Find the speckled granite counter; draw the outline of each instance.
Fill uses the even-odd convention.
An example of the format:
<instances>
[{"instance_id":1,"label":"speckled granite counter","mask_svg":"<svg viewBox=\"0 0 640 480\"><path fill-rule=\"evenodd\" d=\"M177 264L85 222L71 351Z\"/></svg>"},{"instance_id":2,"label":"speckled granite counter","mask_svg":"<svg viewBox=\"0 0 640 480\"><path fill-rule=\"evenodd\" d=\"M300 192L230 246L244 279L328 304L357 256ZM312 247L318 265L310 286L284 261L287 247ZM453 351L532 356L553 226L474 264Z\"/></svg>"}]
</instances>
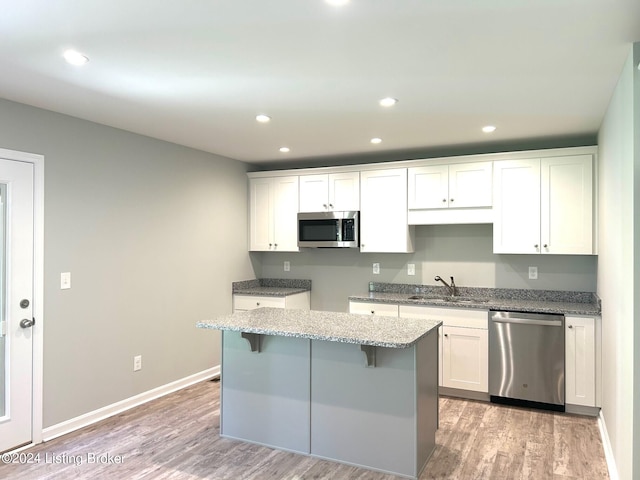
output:
<instances>
[{"instance_id":1,"label":"speckled granite counter","mask_svg":"<svg viewBox=\"0 0 640 480\"><path fill-rule=\"evenodd\" d=\"M294 310L274 308L261 308L219 317L198 323L197 327L270 335L301 338L394 348L406 348L413 345L432 330L437 328L442 322L432 320L358 315L346 313Z\"/></svg>"},{"instance_id":2,"label":"speckled granite counter","mask_svg":"<svg viewBox=\"0 0 640 480\"><path fill-rule=\"evenodd\" d=\"M457 299L450 299L444 287L435 286L400 284L374 283L372 287L374 291L349 296L350 301L445 307L544 313L555 313L571 315L599 316L601 312L600 301L596 294L589 292L579 292L540 290L504 289L457 287Z\"/></svg>"},{"instance_id":3,"label":"speckled granite counter","mask_svg":"<svg viewBox=\"0 0 640 480\"><path fill-rule=\"evenodd\" d=\"M297 279L258 279L236 282L232 282L232 294L282 297L311 290L311 280Z\"/></svg>"}]
</instances>

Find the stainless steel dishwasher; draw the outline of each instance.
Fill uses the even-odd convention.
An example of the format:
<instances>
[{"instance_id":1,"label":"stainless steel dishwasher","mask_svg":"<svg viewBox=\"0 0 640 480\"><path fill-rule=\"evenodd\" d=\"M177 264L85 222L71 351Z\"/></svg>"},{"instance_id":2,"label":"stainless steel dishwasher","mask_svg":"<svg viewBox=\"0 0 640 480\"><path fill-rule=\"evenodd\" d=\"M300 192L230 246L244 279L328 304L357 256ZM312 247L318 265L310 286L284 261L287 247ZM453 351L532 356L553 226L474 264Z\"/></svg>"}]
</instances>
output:
<instances>
[{"instance_id":1,"label":"stainless steel dishwasher","mask_svg":"<svg viewBox=\"0 0 640 480\"><path fill-rule=\"evenodd\" d=\"M534 407L558 411L565 411L565 340L563 315L489 311L489 394L492 402Z\"/></svg>"}]
</instances>

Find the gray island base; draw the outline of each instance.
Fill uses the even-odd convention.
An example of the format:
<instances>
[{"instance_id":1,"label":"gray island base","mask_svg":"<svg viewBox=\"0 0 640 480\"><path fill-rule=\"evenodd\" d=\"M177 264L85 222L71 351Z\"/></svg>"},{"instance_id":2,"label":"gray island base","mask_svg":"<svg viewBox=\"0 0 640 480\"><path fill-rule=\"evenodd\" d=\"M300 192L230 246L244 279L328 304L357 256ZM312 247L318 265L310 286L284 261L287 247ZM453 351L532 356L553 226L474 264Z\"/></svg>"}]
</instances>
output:
<instances>
[{"instance_id":1,"label":"gray island base","mask_svg":"<svg viewBox=\"0 0 640 480\"><path fill-rule=\"evenodd\" d=\"M411 478L418 478L435 447L435 434L438 422L438 321L311 311L260 308L198 323L198 327L222 330L221 436L250 442Z\"/></svg>"}]
</instances>

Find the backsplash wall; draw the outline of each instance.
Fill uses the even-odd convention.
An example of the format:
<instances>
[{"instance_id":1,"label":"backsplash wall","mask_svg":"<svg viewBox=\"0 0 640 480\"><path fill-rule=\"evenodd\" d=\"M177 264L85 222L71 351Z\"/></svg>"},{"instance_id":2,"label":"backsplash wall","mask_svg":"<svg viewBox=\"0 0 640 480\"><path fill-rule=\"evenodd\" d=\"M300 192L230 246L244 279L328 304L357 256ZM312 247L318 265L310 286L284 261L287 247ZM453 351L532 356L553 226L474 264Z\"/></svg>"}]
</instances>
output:
<instances>
[{"instance_id":1,"label":"backsplash wall","mask_svg":"<svg viewBox=\"0 0 640 480\"><path fill-rule=\"evenodd\" d=\"M312 280L311 308L316 310L335 311L348 311L348 295L366 292L369 281L435 285L434 276L439 275L447 280L454 275L457 286L544 289L596 292L597 256L543 255L496 255L492 253L492 225L454 225L416 226L415 252L410 254L391 254L361 253L355 249L308 249L304 251L286 253L268 252L251 254L256 276L264 278L302 278ZM528 280L528 266L536 266L538 270L538 280ZM407 275L407 263L415 264L416 275L412 276ZM372 263L380 263L380 274L374 275L372 271ZM291 270L285 273L283 266L285 260L290 262Z\"/></svg>"}]
</instances>

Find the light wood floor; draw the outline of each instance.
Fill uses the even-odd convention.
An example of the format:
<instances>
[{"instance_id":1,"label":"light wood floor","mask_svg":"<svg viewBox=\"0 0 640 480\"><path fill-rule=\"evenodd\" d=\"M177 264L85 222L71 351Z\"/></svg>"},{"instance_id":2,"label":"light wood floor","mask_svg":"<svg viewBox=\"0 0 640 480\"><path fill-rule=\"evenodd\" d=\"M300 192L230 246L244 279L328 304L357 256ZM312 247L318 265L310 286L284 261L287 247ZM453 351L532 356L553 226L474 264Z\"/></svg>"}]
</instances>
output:
<instances>
[{"instance_id":1,"label":"light wood floor","mask_svg":"<svg viewBox=\"0 0 640 480\"><path fill-rule=\"evenodd\" d=\"M245 479L249 480L272 479L332 479L392 480L397 477L236 441L219 438L219 383L207 381L130 410L101 422L22 452L40 461L32 464L0 464L0 478L19 480L66 479ZM437 434L437 447L421 479L441 478L446 479L607 479L608 475L596 420L592 418L502 406L481 402L442 397L440 401L440 428ZM108 462L107 454L118 463L88 463L92 455Z\"/></svg>"}]
</instances>

